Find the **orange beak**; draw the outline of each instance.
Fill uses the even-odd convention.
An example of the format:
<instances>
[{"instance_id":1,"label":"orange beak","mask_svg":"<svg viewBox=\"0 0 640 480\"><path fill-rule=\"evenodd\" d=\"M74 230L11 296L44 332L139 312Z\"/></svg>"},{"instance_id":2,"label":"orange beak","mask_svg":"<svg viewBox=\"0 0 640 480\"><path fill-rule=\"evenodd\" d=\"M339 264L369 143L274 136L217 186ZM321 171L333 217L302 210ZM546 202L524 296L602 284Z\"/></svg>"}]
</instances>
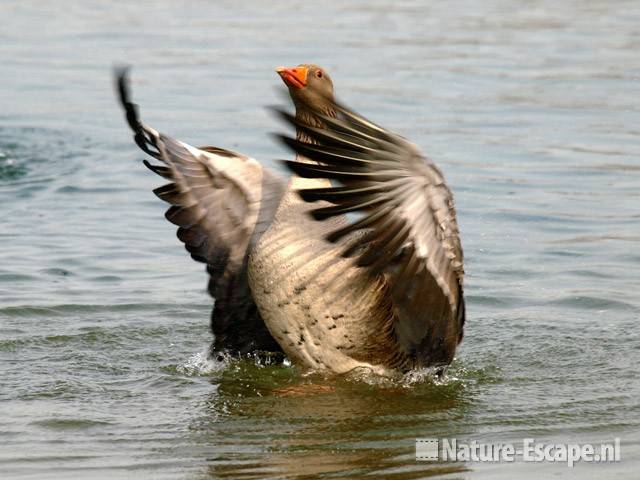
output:
<instances>
[{"instance_id":1,"label":"orange beak","mask_svg":"<svg viewBox=\"0 0 640 480\"><path fill-rule=\"evenodd\" d=\"M304 87L307 85L307 81L308 69L305 67L299 66L294 68L280 67L277 68L276 71L281 77L287 86L297 88L299 89Z\"/></svg>"}]
</instances>

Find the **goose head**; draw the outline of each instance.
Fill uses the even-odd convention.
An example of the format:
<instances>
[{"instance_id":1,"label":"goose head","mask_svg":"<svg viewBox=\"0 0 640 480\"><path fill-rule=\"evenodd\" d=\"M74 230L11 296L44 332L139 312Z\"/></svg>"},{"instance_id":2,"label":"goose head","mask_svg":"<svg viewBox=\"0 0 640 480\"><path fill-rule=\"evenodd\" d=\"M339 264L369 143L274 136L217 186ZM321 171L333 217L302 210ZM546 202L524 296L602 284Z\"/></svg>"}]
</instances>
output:
<instances>
[{"instance_id":1,"label":"goose head","mask_svg":"<svg viewBox=\"0 0 640 480\"><path fill-rule=\"evenodd\" d=\"M330 116L335 116L332 106L334 99L333 83L326 70L319 66L314 64L302 64L295 67L279 67L275 70L280 76L288 88L291 97L296 107L297 117L305 117L305 109L304 105L309 105Z\"/></svg>"}]
</instances>

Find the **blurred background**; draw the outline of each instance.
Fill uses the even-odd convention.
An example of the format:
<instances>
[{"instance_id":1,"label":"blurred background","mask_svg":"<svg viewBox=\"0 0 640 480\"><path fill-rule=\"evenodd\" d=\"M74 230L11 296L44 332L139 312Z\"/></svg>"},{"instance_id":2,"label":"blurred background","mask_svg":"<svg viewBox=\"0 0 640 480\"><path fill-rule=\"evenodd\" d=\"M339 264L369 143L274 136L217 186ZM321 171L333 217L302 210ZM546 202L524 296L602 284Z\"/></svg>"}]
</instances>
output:
<instances>
[{"instance_id":1,"label":"blurred background","mask_svg":"<svg viewBox=\"0 0 640 480\"><path fill-rule=\"evenodd\" d=\"M635 478L640 462L640 334L640 251L640 5L634 1L427 2L374 0L347 2L116 1L52 2L4 0L0 5L0 407L0 471L5 478L362 478L409 479L431 477L456 478ZM215 145L240 151L276 168L273 160L290 156L266 134L284 129L263 107L282 103L275 66L318 62L331 73L339 97L358 112L416 142L441 167L455 196L466 259L467 325L465 339L444 382L408 378L400 384L302 377L292 368L233 362L218 369L206 363L210 303L203 266L191 261L163 216L165 205L150 192L163 181L145 169L113 95L111 66L132 64L133 93L147 122L163 132L197 145ZM526 437L549 442L598 442L621 438L622 462L613 464L500 464L415 462L414 438L517 442ZM307 395L296 394L306 382L325 386Z\"/></svg>"}]
</instances>

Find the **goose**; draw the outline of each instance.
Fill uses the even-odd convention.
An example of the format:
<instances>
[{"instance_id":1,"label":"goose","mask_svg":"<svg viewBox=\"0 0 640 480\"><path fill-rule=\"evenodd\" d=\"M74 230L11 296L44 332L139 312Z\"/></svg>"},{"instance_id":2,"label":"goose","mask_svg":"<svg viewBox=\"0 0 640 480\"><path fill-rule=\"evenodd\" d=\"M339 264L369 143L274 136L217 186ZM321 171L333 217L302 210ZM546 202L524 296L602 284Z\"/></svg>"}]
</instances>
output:
<instances>
[{"instance_id":1,"label":"goose","mask_svg":"<svg viewBox=\"0 0 640 480\"><path fill-rule=\"evenodd\" d=\"M170 182L153 192L171 205L164 216L178 227L177 235L194 260L205 263L209 277L208 290L215 301L210 323L214 339L209 352L213 358L270 355L287 359L301 370L343 374L360 368L385 376L431 367L441 373L452 361L463 334L465 318L463 254L452 194L439 168L410 141L367 120L335 99L332 79L324 68L311 63L275 69L288 89L296 114L275 108L276 115L295 130L295 135L277 136L297 157L283 162L291 174L287 181L247 156L215 146L195 147L159 132L141 121L138 106L131 101L127 67L114 72L117 91L137 147L161 163L143 162L147 167Z\"/></svg>"}]
</instances>

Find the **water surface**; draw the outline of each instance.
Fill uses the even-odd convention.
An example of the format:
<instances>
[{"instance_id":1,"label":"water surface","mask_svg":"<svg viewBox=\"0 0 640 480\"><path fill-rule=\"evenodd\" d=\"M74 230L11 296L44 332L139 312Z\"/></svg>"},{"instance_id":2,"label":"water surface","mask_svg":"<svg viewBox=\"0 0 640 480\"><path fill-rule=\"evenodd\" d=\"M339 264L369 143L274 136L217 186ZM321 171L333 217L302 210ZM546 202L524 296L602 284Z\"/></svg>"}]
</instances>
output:
<instances>
[{"instance_id":1,"label":"water surface","mask_svg":"<svg viewBox=\"0 0 640 480\"><path fill-rule=\"evenodd\" d=\"M238 2L44 2L8 0L0 4L0 206L0 470L5 478L383 478L387 479L528 477L633 478L640 463L640 334L640 252L640 9L637 2L432 2L333 2L323 6L301 1ZM329 69L341 98L357 110L419 144L441 167L455 195L466 258L468 319L465 339L444 383L384 384L300 376L291 368L242 362L216 367L205 363L210 306L203 267L189 259L163 216L164 206L150 191L162 182L143 167L112 93L110 70L113 63L133 63L134 93L149 124L187 141L236 149L270 164L289 155L265 134L282 128L262 107L277 102L275 66L313 61ZM622 463L578 466L415 462L414 438L448 437L489 442L519 442L524 436L551 442L599 442L622 438Z\"/></svg>"}]
</instances>

